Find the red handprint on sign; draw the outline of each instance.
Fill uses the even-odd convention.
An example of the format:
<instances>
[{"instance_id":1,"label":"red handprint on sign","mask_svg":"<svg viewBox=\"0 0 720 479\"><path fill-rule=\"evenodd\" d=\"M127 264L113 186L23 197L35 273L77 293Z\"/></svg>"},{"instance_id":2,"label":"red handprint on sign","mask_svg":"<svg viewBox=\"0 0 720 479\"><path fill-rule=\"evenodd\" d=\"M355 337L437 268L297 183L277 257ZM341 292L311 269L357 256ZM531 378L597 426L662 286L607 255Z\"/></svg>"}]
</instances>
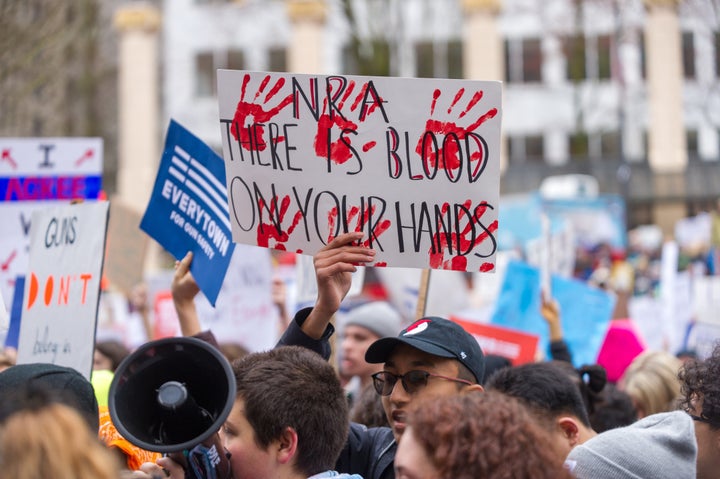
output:
<instances>
[{"instance_id":1,"label":"red handprint on sign","mask_svg":"<svg viewBox=\"0 0 720 479\"><path fill-rule=\"evenodd\" d=\"M276 197L272 198L269 205L265 205L265 201L261 198L258 199L258 210L262 215L262 211L267 210L269 217L269 222L264 223L261 215L259 225L257 229L257 245L285 251L286 249L285 244L299 223L302 218L302 211L297 211L294 216L291 224L286 230L282 225L288 210L291 200L287 194L280 200ZM270 240L274 240L274 244L270 244Z\"/></svg>"},{"instance_id":2,"label":"red handprint on sign","mask_svg":"<svg viewBox=\"0 0 720 479\"><path fill-rule=\"evenodd\" d=\"M429 251L430 265L433 268L461 271L467 271L467 255L458 253L445 261L445 252L454 253L470 251L489 238L494 241L492 234L497 230L498 224L497 219L489 225L484 227L479 221L490 206L486 203L479 204L472 209L472 200L467 200L461 205L455 205L456 224L459 225L463 217L467 216L467 221L462 230L450 233L442 232L444 229L439 219L436 225L436 232L433 236L432 246ZM478 268L482 272L486 272L495 268L491 262L485 262ZM441 210L443 215L447 214L450 208L449 203L443 203Z\"/></svg>"},{"instance_id":3,"label":"red handprint on sign","mask_svg":"<svg viewBox=\"0 0 720 479\"><path fill-rule=\"evenodd\" d=\"M359 245L367 247L373 248L382 234L389 229L391 222L387 219L382 219L383 214L382 210L376 218L377 206L369 203L366 206L363 201L360 207L355 206L351 206L346 210L345 217L340 218L342 225L337 224L339 212L337 207L333 207L328 214L328 222L329 232L328 242L332 241L335 233L342 232L348 231L361 232L366 229L369 230L368 237ZM351 231L350 227L352 222L355 222L355 227Z\"/></svg>"},{"instance_id":4,"label":"red handprint on sign","mask_svg":"<svg viewBox=\"0 0 720 479\"><path fill-rule=\"evenodd\" d=\"M252 76L246 74L243 80L240 97L233 120L231 131L233 136L243 148L249 151L265 151L267 144L264 139L264 127L257 124L266 124L283 109L292 103L293 95L289 94L273 107L269 107L268 103L275 97L285 84L285 80L282 76L277 80L260 102L258 101L270 82L270 74L264 77L252 100L246 100L247 86ZM279 137L274 140L280 142L283 138Z\"/></svg>"},{"instance_id":5,"label":"red handprint on sign","mask_svg":"<svg viewBox=\"0 0 720 479\"><path fill-rule=\"evenodd\" d=\"M426 133L419 139L415 152L420 155L424 164L428 166L428 171L438 168L447 170L449 177L451 172L458 176L462 163L461 142L469 140L473 138L481 148L477 151L473 152L467 160L470 166L469 174L471 178L475 178L483 169L487 160L487 149L481 137L473 132L486 121L495 117L498 112L497 108L491 108L472 123L466 126L460 126L454 121L444 121L431 118L427 120L425 128ZM457 119L461 119L473 109L483 97L483 91L477 91L472 96L463 110L458 114ZM465 88L460 88L456 93L451 104L447 109L447 115L451 116L455 108L465 93ZM430 116L435 115L438 100L442 93L439 89L435 89L430 108ZM440 136L444 137L442 141L438 140Z\"/></svg>"},{"instance_id":6,"label":"red handprint on sign","mask_svg":"<svg viewBox=\"0 0 720 479\"><path fill-rule=\"evenodd\" d=\"M323 157L337 164L343 164L358 154L352 145L352 135L357 134L358 124L348 119L345 114L359 112L359 122L364 121L382 102L373 87L369 89L369 83L364 84L346 111L345 107L346 103L353 93L357 84L352 80L346 83L344 78L336 77L335 80L341 82L336 92L331 91L331 83L328 84L328 91L323 103L323 109L318 121L318 128L314 143L314 148L318 157ZM376 141L369 141L362 146L363 152L367 152L376 145ZM373 101L369 106L365 103L367 95L371 95ZM361 111L357 110L361 104Z\"/></svg>"}]
</instances>

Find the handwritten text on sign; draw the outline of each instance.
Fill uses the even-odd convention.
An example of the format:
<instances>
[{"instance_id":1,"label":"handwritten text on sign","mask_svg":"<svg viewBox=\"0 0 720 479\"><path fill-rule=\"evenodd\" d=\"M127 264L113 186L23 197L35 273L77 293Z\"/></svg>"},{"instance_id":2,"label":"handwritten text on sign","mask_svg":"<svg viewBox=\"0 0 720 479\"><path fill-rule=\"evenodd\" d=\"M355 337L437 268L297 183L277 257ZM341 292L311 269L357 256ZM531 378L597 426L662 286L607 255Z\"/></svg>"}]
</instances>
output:
<instances>
[{"instance_id":1,"label":"handwritten text on sign","mask_svg":"<svg viewBox=\"0 0 720 479\"><path fill-rule=\"evenodd\" d=\"M92 366L97 313L109 207L107 202L89 202L75 205L49 207L33 213L31 229L29 271L25 283L24 301L18 346L18 363L46 362L75 368L89 379Z\"/></svg>"},{"instance_id":2,"label":"handwritten text on sign","mask_svg":"<svg viewBox=\"0 0 720 479\"><path fill-rule=\"evenodd\" d=\"M312 254L338 234L348 231L365 231L365 244L377 250L375 266L419 267L472 271L493 271L498 222L501 85L497 82L345 76L317 76L220 70L218 74L221 128L226 166L233 239L238 242Z\"/></svg>"}]
</instances>

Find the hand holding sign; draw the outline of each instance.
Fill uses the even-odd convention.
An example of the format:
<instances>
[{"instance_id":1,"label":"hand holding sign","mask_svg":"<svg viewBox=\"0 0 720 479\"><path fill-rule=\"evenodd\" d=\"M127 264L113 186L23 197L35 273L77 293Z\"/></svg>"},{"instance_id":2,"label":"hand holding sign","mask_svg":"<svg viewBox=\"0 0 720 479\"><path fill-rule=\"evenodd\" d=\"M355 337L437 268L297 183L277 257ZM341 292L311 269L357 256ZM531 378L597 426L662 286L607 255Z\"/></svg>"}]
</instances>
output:
<instances>
[{"instance_id":1,"label":"hand holding sign","mask_svg":"<svg viewBox=\"0 0 720 479\"><path fill-rule=\"evenodd\" d=\"M352 273L356 271L358 265L364 265L374 261L375 251L363 246L356 246L362 238L362 233L352 232L340 235L331 241L314 256L314 260L318 289L318 298L312 311L302 326L303 331L311 337L320 338L331 318L338 310L342 301L350 289L352 282Z\"/></svg>"}]
</instances>

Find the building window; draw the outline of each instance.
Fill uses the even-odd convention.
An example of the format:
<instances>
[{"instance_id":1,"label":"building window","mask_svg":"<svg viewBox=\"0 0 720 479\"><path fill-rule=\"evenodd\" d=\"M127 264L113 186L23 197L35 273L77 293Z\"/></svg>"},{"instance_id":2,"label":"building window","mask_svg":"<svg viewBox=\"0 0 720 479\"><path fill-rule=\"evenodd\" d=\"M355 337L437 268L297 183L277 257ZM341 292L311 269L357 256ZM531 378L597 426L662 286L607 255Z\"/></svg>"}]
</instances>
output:
<instances>
[{"instance_id":1,"label":"building window","mask_svg":"<svg viewBox=\"0 0 720 479\"><path fill-rule=\"evenodd\" d=\"M621 137L619 131L608 131L600 134L600 153L602 158L615 158L619 159L621 156Z\"/></svg>"},{"instance_id":2,"label":"building window","mask_svg":"<svg viewBox=\"0 0 720 479\"><path fill-rule=\"evenodd\" d=\"M241 70L245 68L245 60L243 51L239 50L231 50L227 52L227 61L225 65L218 65L217 68L222 68L234 70Z\"/></svg>"},{"instance_id":3,"label":"building window","mask_svg":"<svg viewBox=\"0 0 720 479\"><path fill-rule=\"evenodd\" d=\"M390 72L390 47L388 42L382 38L370 41L362 42L354 41L348 44L343 48L342 57L342 65L343 71L349 74L380 76L388 76Z\"/></svg>"},{"instance_id":4,"label":"building window","mask_svg":"<svg viewBox=\"0 0 720 479\"><path fill-rule=\"evenodd\" d=\"M244 52L240 50L228 50L230 51L212 52L202 52L197 54L195 58L195 69L196 87L195 92L196 96L201 98L214 96L217 92L216 77L216 69L223 69L241 70L245 68Z\"/></svg>"},{"instance_id":5,"label":"building window","mask_svg":"<svg viewBox=\"0 0 720 479\"><path fill-rule=\"evenodd\" d=\"M612 65L613 51L612 53L613 46L612 37L609 35L602 35L597 37L597 78L600 80L609 80L612 76Z\"/></svg>"},{"instance_id":6,"label":"building window","mask_svg":"<svg viewBox=\"0 0 720 479\"><path fill-rule=\"evenodd\" d=\"M715 70L716 78L720 78L720 32L714 32L715 59Z\"/></svg>"},{"instance_id":7,"label":"building window","mask_svg":"<svg viewBox=\"0 0 720 479\"><path fill-rule=\"evenodd\" d=\"M567 79L573 81L579 81L587 78L586 65L586 50L585 37L582 35L574 35L566 39L566 50L567 66L566 71Z\"/></svg>"},{"instance_id":8,"label":"building window","mask_svg":"<svg viewBox=\"0 0 720 479\"><path fill-rule=\"evenodd\" d=\"M540 39L510 39L505 41L505 64L506 68L505 77L508 82L523 83L542 82L542 67L543 59Z\"/></svg>"},{"instance_id":9,"label":"building window","mask_svg":"<svg viewBox=\"0 0 720 479\"><path fill-rule=\"evenodd\" d=\"M417 43L415 47L416 61L416 76L422 78L455 78L459 79L463 77L462 58L462 43L457 40L446 42L441 41L435 42L423 42Z\"/></svg>"},{"instance_id":10,"label":"building window","mask_svg":"<svg viewBox=\"0 0 720 479\"><path fill-rule=\"evenodd\" d=\"M196 81L196 96L201 97L207 97L212 96L215 92L215 83L214 79L215 73L214 69L213 54L205 52L196 55L195 61Z\"/></svg>"},{"instance_id":11,"label":"building window","mask_svg":"<svg viewBox=\"0 0 720 479\"><path fill-rule=\"evenodd\" d=\"M287 71L287 59L286 50L283 46L283 48L273 48L269 50L268 57L268 65L270 71L279 72L283 72Z\"/></svg>"},{"instance_id":12,"label":"building window","mask_svg":"<svg viewBox=\"0 0 720 479\"><path fill-rule=\"evenodd\" d=\"M531 161L536 162L544 162L544 139L542 135L531 135L523 136L517 135L508 137L508 157L511 164L520 164Z\"/></svg>"},{"instance_id":13,"label":"building window","mask_svg":"<svg viewBox=\"0 0 720 479\"><path fill-rule=\"evenodd\" d=\"M582 35L576 35L565 39L566 71L566 76L568 80L576 82L587 79L607 80L611 78L612 72L612 37L609 35L603 35L587 38Z\"/></svg>"},{"instance_id":14,"label":"building window","mask_svg":"<svg viewBox=\"0 0 720 479\"><path fill-rule=\"evenodd\" d=\"M695 62L694 39L693 32L683 32L682 37L682 51L683 71L685 79L695 79Z\"/></svg>"},{"instance_id":15,"label":"building window","mask_svg":"<svg viewBox=\"0 0 720 479\"><path fill-rule=\"evenodd\" d=\"M587 133L582 131L580 132L576 132L569 136L569 154L572 159L585 160L589 155L589 139Z\"/></svg>"},{"instance_id":16,"label":"building window","mask_svg":"<svg viewBox=\"0 0 720 479\"><path fill-rule=\"evenodd\" d=\"M690 160L699 158L698 135L698 130L686 130L686 148L689 161Z\"/></svg>"}]
</instances>

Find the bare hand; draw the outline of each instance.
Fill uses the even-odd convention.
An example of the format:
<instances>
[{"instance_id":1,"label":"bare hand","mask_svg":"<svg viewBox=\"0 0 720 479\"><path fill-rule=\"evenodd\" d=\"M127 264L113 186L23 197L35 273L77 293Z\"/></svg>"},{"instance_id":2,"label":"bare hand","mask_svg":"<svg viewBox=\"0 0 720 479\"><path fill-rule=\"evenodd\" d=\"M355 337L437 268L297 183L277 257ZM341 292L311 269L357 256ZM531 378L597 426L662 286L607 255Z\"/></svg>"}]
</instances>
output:
<instances>
[{"instance_id":1,"label":"bare hand","mask_svg":"<svg viewBox=\"0 0 720 479\"><path fill-rule=\"evenodd\" d=\"M338 236L319 251L314 257L314 261L318 290L318 297L312 312L301 328L309 335L317 339L321 337L329 321L339 308L342 301L349 291L352 281L352 273L356 271L358 266L374 261L375 251L364 246L356 246L363 236L363 232L350 232Z\"/></svg>"}]
</instances>

